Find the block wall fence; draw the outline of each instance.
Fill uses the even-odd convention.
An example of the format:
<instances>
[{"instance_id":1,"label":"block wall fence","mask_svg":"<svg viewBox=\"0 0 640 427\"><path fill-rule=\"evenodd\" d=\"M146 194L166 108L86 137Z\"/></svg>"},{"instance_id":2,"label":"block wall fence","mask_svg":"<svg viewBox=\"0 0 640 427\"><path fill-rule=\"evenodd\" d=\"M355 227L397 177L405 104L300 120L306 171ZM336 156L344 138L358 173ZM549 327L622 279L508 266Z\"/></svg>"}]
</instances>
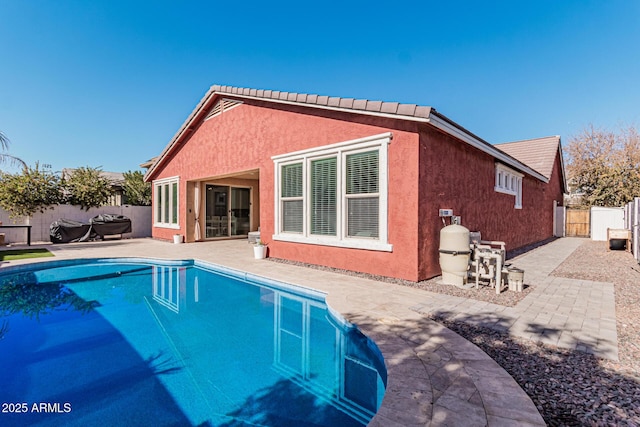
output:
<instances>
[{"instance_id":1,"label":"block wall fence","mask_svg":"<svg viewBox=\"0 0 640 427\"><path fill-rule=\"evenodd\" d=\"M0 209L0 219L3 225L22 224L32 224L31 237L32 243L39 242L50 242L50 226L55 220L66 219L84 222L88 222L91 218L100 214L106 214L123 215L131 219L132 232L124 234L123 238L136 238L151 237L152 223L152 208L148 206L107 206L96 208L91 208L87 211L78 206L68 205L58 205L51 209L47 209L44 213L36 212L30 219L24 218L12 219L7 211ZM0 229L0 233L5 233L5 243L26 243L27 233L25 229Z\"/></svg>"}]
</instances>

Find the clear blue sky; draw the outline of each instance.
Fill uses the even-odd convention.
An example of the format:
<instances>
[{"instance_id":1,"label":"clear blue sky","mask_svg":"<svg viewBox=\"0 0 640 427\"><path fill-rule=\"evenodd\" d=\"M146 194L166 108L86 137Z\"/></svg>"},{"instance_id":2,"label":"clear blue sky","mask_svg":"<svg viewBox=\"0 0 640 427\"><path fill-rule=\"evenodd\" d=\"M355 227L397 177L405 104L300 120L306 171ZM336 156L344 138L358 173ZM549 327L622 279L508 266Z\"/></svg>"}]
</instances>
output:
<instances>
[{"instance_id":1,"label":"clear blue sky","mask_svg":"<svg viewBox=\"0 0 640 427\"><path fill-rule=\"evenodd\" d=\"M640 0L438 1L355 1L281 2L85 0L0 0L0 129L12 141L8 152L30 163L50 164L55 172L67 167L92 166L108 171L138 170L140 163L160 153L206 91L213 84L429 105L485 140L495 143L560 134L565 144L589 123L611 129L640 122Z\"/></svg>"}]
</instances>

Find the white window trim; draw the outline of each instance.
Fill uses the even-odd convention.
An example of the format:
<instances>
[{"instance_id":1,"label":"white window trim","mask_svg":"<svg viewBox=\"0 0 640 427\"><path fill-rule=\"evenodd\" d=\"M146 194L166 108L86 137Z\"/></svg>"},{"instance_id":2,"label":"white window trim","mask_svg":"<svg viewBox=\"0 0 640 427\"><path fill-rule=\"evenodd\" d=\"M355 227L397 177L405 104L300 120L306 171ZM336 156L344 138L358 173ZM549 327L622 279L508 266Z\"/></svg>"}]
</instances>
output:
<instances>
[{"instance_id":1,"label":"white window trim","mask_svg":"<svg viewBox=\"0 0 640 427\"><path fill-rule=\"evenodd\" d=\"M271 240L290 242L379 251L392 252L394 246L388 243L388 147L392 138L392 133L388 132L376 135L276 156L271 157L274 162L275 191L274 210L274 233ZM345 155L371 150L379 149L379 235L378 239L351 237L347 236L346 210L344 206L345 194L344 172L343 165ZM309 192L310 180L307 176L311 161L334 156L337 160L337 189L338 193L336 211L337 218L336 231L336 236L325 236L311 235L308 222L310 214ZM302 233L289 233L281 231L282 226L280 197L281 185L281 167L285 164L302 163L303 184L304 217Z\"/></svg>"},{"instance_id":2,"label":"white window trim","mask_svg":"<svg viewBox=\"0 0 640 427\"><path fill-rule=\"evenodd\" d=\"M153 181L153 193L154 197L153 212L153 226L159 228L180 229L180 211L179 206L180 184L180 180L179 176L174 176ZM162 185L175 183L177 184L177 189L178 193L177 198L178 202L177 213L177 220L176 224L168 222L162 222L158 221L157 214L157 187ZM172 208L171 203L169 207L169 212L172 213ZM170 202L173 202L173 197L170 196Z\"/></svg>"},{"instance_id":3,"label":"white window trim","mask_svg":"<svg viewBox=\"0 0 640 427\"><path fill-rule=\"evenodd\" d=\"M494 191L515 196L514 209L522 209L522 182L524 175L500 163L495 163L495 182Z\"/></svg>"}]
</instances>

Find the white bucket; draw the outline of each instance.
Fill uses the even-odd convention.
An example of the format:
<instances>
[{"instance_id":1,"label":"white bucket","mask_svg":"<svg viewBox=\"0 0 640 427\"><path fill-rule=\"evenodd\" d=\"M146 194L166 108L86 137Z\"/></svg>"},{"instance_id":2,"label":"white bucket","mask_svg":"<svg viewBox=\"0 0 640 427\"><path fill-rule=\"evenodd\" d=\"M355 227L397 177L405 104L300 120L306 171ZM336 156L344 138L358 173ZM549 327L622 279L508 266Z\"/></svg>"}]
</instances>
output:
<instances>
[{"instance_id":1,"label":"white bucket","mask_svg":"<svg viewBox=\"0 0 640 427\"><path fill-rule=\"evenodd\" d=\"M513 267L508 268L508 282L510 291L522 292L524 283L523 281L524 277L524 270Z\"/></svg>"},{"instance_id":2,"label":"white bucket","mask_svg":"<svg viewBox=\"0 0 640 427\"><path fill-rule=\"evenodd\" d=\"M255 259L262 259L266 258L267 249L267 245L255 245L254 248L254 255Z\"/></svg>"},{"instance_id":3,"label":"white bucket","mask_svg":"<svg viewBox=\"0 0 640 427\"><path fill-rule=\"evenodd\" d=\"M180 234L177 234L173 235L173 240L174 244L179 244L183 243L183 236Z\"/></svg>"}]
</instances>

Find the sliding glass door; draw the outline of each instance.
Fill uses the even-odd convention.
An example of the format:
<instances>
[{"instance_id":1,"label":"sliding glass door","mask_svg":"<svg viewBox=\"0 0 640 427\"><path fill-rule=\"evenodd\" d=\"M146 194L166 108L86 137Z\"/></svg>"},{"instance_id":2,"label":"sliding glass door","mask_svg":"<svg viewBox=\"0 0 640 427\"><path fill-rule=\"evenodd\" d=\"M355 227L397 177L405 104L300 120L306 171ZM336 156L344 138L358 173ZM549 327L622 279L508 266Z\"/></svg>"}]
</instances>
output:
<instances>
[{"instance_id":1,"label":"sliding glass door","mask_svg":"<svg viewBox=\"0 0 640 427\"><path fill-rule=\"evenodd\" d=\"M250 228L250 210L251 206L250 201L250 188L231 187L231 192L230 207L231 215L230 220L233 222L230 229L231 233L231 236L243 236L248 235Z\"/></svg>"},{"instance_id":2,"label":"sliding glass door","mask_svg":"<svg viewBox=\"0 0 640 427\"><path fill-rule=\"evenodd\" d=\"M205 235L206 238L240 236L246 236L250 230L250 188L223 186L206 184L206 193L205 210L206 214Z\"/></svg>"}]
</instances>

